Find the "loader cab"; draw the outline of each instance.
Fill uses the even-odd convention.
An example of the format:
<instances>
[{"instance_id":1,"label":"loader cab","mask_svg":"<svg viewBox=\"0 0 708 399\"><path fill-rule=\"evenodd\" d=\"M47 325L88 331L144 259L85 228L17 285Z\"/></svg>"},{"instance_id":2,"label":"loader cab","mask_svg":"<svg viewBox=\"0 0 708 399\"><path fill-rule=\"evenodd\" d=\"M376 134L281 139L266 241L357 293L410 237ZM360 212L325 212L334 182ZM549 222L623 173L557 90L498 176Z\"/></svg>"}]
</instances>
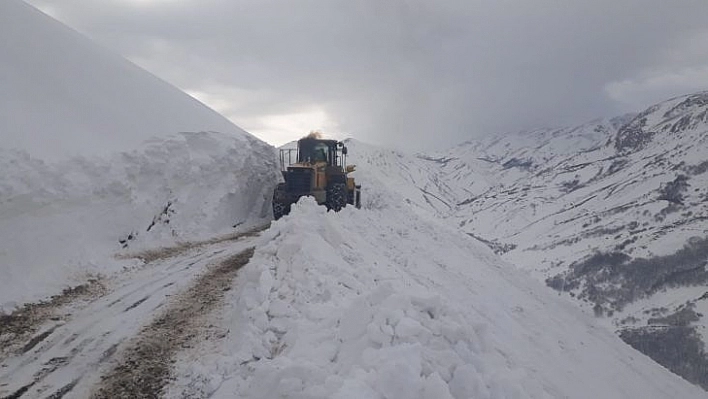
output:
<instances>
[{"instance_id":1,"label":"loader cab","mask_svg":"<svg viewBox=\"0 0 708 399\"><path fill-rule=\"evenodd\" d=\"M305 138L298 141L298 163L305 163L326 162L328 166L336 166L340 165L340 157L337 150L343 145L335 140L325 140L313 138Z\"/></svg>"}]
</instances>

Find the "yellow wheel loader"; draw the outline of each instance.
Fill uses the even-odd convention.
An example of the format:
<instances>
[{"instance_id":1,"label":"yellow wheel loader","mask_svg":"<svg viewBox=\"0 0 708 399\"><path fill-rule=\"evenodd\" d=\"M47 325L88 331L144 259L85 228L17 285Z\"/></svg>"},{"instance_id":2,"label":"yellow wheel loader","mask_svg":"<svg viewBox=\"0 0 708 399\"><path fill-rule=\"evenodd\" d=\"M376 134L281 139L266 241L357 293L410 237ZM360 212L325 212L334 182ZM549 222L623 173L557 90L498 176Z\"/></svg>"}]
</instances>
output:
<instances>
[{"instance_id":1,"label":"yellow wheel loader","mask_svg":"<svg viewBox=\"0 0 708 399\"><path fill-rule=\"evenodd\" d=\"M347 148L343 143L336 140L325 140L312 134L298 141L297 149L280 149L280 164L284 182L277 185L274 191L272 203L274 216L276 220L290 212L291 205L304 195L314 197L318 204L327 206L328 210L339 211L348 204L360 208L361 204L360 185L356 185L354 178L347 175L355 170L355 165L346 165Z\"/></svg>"}]
</instances>

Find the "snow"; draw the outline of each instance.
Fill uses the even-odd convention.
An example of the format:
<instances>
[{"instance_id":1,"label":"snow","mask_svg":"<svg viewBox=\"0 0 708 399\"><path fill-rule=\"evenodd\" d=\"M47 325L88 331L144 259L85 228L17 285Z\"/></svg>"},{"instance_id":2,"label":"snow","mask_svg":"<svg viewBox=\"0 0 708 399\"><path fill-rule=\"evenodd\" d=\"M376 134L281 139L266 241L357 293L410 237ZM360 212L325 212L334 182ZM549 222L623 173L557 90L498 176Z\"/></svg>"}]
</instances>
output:
<instances>
[{"instance_id":1,"label":"snow","mask_svg":"<svg viewBox=\"0 0 708 399\"><path fill-rule=\"evenodd\" d=\"M0 35L13 40L0 41L0 136L0 313L59 292L99 274L106 292L91 300L55 310L59 316L48 320L36 332L49 332L29 351L2 359L0 389L42 397L74 380L78 384L66 397L87 397L109 365L160 309L169 309L169 298L182 292L213 263L255 245L255 256L239 273L219 310L203 316L206 330L178 354L167 397L320 398L695 398L706 393L639 354L602 326L450 222L463 201L486 193L498 183L513 182L524 174L514 167L500 176L484 166L489 160L412 156L348 141L358 181L363 184L363 209L330 213L307 197L294 206L292 214L275 222L258 238L212 244L172 258L145 263L125 257L141 250L209 238L270 221L270 194L279 174L275 151L183 93L97 46L18 0L0 1ZM599 123L578 131L542 130L529 133L528 140L544 140L540 158L553 157L564 147L589 147L612 122ZM499 214L520 221L524 215L508 215L507 203L482 222L505 231ZM499 141L510 157L530 154L521 141L515 148ZM565 202L548 207L578 212ZM479 157L472 151L459 155Z\"/></svg>"},{"instance_id":2,"label":"snow","mask_svg":"<svg viewBox=\"0 0 708 399\"><path fill-rule=\"evenodd\" d=\"M357 165L353 175L362 186L362 207L374 209L392 206L397 207L405 206L426 214L447 215L455 210L459 201L482 193L489 189L490 183L479 173L483 170L473 165L464 165L452 172L455 178L450 179L443 167L449 159L444 157L432 158L421 155L411 155L393 150L375 147L349 138L345 143L349 150L348 163Z\"/></svg>"},{"instance_id":3,"label":"snow","mask_svg":"<svg viewBox=\"0 0 708 399\"><path fill-rule=\"evenodd\" d=\"M115 154L107 158L75 158L55 163L44 163L23 152L0 150L0 163L4 172L0 177L0 264L0 306L8 310L21 303L37 300L85 280L87 276L115 272L127 263L112 256L179 242L208 238L214 235L265 223L270 219L270 194L278 176L274 151L271 147L249 136L237 136L208 132L179 134L161 140L155 139L139 150Z\"/></svg>"},{"instance_id":4,"label":"snow","mask_svg":"<svg viewBox=\"0 0 708 399\"><path fill-rule=\"evenodd\" d=\"M203 131L218 131L226 134L243 135L244 131L193 98L120 57L101 48L83 36L19 0L3 0L0 4L0 68L0 85L2 92L0 103L0 135L2 148L25 150L32 156L45 160L59 160L78 155L108 155L117 151L128 151L137 148L145 140L155 136L160 137L180 132Z\"/></svg>"},{"instance_id":5,"label":"snow","mask_svg":"<svg viewBox=\"0 0 708 399\"><path fill-rule=\"evenodd\" d=\"M51 331L49 335L24 357L20 356L0 359L0 396L5 397L36 381L22 397L34 398L55 397L50 392L59 392L71 381L77 382L76 386L62 398L88 398L96 384L100 383L102 374L106 372L112 355L120 346L130 342L158 314L170 306L170 301L184 291L212 265L253 245L253 238L231 240L189 251L180 257L160 260L147 265L134 265L101 281L108 292L91 302L85 300L74 303L64 310L66 314L50 321L36 333Z\"/></svg>"},{"instance_id":6,"label":"snow","mask_svg":"<svg viewBox=\"0 0 708 399\"><path fill-rule=\"evenodd\" d=\"M210 236L270 220L270 191L278 177L274 148L256 139L189 96L116 55L107 52L84 37L19 0L0 1L0 37L0 44L0 171L0 314L28 301L36 301L86 280L87 276L115 272L127 263L112 256L149 247ZM120 243L127 240L128 249Z\"/></svg>"},{"instance_id":7,"label":"snow","mask_svg":"<svg viewBox=\"0 0 708 399\"><path fill-rule=\"evenodd\" d=\"M261 238L251 262L241 272L222 309L211 322L229 332L222 341L206 341L181 355L176 368L177 379L169 389L168 397L319 398L543 398L705 397L705 393L664 370L544 287L501 260L475 240L436 221L402 208L345 210L334 215L308 198L295 205L291 214L273 223Z\"/></svg>"}]
</instances>

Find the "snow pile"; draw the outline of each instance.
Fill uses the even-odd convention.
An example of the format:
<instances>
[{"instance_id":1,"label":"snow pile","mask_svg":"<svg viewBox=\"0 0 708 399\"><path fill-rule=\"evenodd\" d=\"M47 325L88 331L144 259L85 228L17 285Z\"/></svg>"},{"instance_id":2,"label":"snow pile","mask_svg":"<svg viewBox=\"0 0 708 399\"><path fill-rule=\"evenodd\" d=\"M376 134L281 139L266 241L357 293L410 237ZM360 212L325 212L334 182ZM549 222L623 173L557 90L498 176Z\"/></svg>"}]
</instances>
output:
<instances>
[{"instance_id":1,"label":"snow pile","mask_svg":"<svg viewBox=\"0 0 708 399\"><path fill-rule=\"evenodd\" d=\"M274 149L257 140L221 116L189 96L116 55L108 53L84 37L19 0L0 1L0 36L9 40L0 40L0 171L0 312L59 292L68 285L83 282L87 274L110 272L125 264L111 257L119 250L131 251L146 247L203 237L269 219L270 192L278 176Z\"/></svg>"},{"instance_id":2,"label":"snow pile","mask_svg":"<svg viewBox=\"0 0 708 399\"><path fill-rule=\"evenodd\" d=\"M270 196L278 175L273 148L250 136L201 132L181 134L149 142L143 149L115 154L107 158L76 158L54 163L45 163L19 151L0 150L0 250L0 305L7 310L19 304L59 292L68 285L83 282L87 274L108 273L119 269L125 262L112 258L115 253L130 253L144 248L203 238L266 222L270 219Z\"/></svg>"},{"instance_id":3,"label":"snow pile","mask_svg":"<svg viewBox=\"0 0 708 399\"><path fill-rule=\"evenodd\" d=\"M0 47L0 86L2 90L0 101L0 148L25 150L34 157L53 160L64 159L73 155L103 155L135 149L146 139L155 136L162 137L184 131L216 131L240 135L245 133L226 119L188 95L114 54L109 53L81 35L19 0L2 0L0 4Z\"/></svg>"},{"instance_id":4,"label":"snow pile","mask_svg":"<svg viewBox=\"0 0 708 399\"><path fill-rule=\"evenodd\" d=\"M403 209L357 210L348 208L334 215L307 198L295 205L291 214L273 223L227 298L225 307L212 322L223 329L222 340L206 340L181 356L168 397L319 398L535 398L704 397L704 393L644 357L534 281L503 262L475 240Z\"/></svg>"}]
</instances>

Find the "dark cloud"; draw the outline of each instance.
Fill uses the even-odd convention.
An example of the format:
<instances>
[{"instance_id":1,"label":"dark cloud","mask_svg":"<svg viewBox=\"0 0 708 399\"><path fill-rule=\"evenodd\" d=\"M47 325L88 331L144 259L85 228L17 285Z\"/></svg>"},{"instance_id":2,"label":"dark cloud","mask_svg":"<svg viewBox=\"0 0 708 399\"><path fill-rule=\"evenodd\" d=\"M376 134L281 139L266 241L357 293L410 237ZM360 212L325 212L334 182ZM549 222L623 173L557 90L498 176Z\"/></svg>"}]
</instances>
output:
<instances>
[{"instance_id":1,"label":"dark cloud","mask_svg":"<svg viewBox=\"0 0 708 399\"><path fill-rule=\"evenodd\" d=\"M417 0L390 1L366 0L331 1L213 0L105 0L99 9L93 0L29 1L183 89L196 94L244 128L265 131L268 117L316 110L329 119L329 127L374 143L397 143L411 150L445 146L490 132L514 130L535 126L573 123L634 110L670 96L707 88L708 83L708 30L704 22L708 9L706 0L639 0L576 2L549 0L467 0L436 2Z\"/></svg>"}]
</instances>

